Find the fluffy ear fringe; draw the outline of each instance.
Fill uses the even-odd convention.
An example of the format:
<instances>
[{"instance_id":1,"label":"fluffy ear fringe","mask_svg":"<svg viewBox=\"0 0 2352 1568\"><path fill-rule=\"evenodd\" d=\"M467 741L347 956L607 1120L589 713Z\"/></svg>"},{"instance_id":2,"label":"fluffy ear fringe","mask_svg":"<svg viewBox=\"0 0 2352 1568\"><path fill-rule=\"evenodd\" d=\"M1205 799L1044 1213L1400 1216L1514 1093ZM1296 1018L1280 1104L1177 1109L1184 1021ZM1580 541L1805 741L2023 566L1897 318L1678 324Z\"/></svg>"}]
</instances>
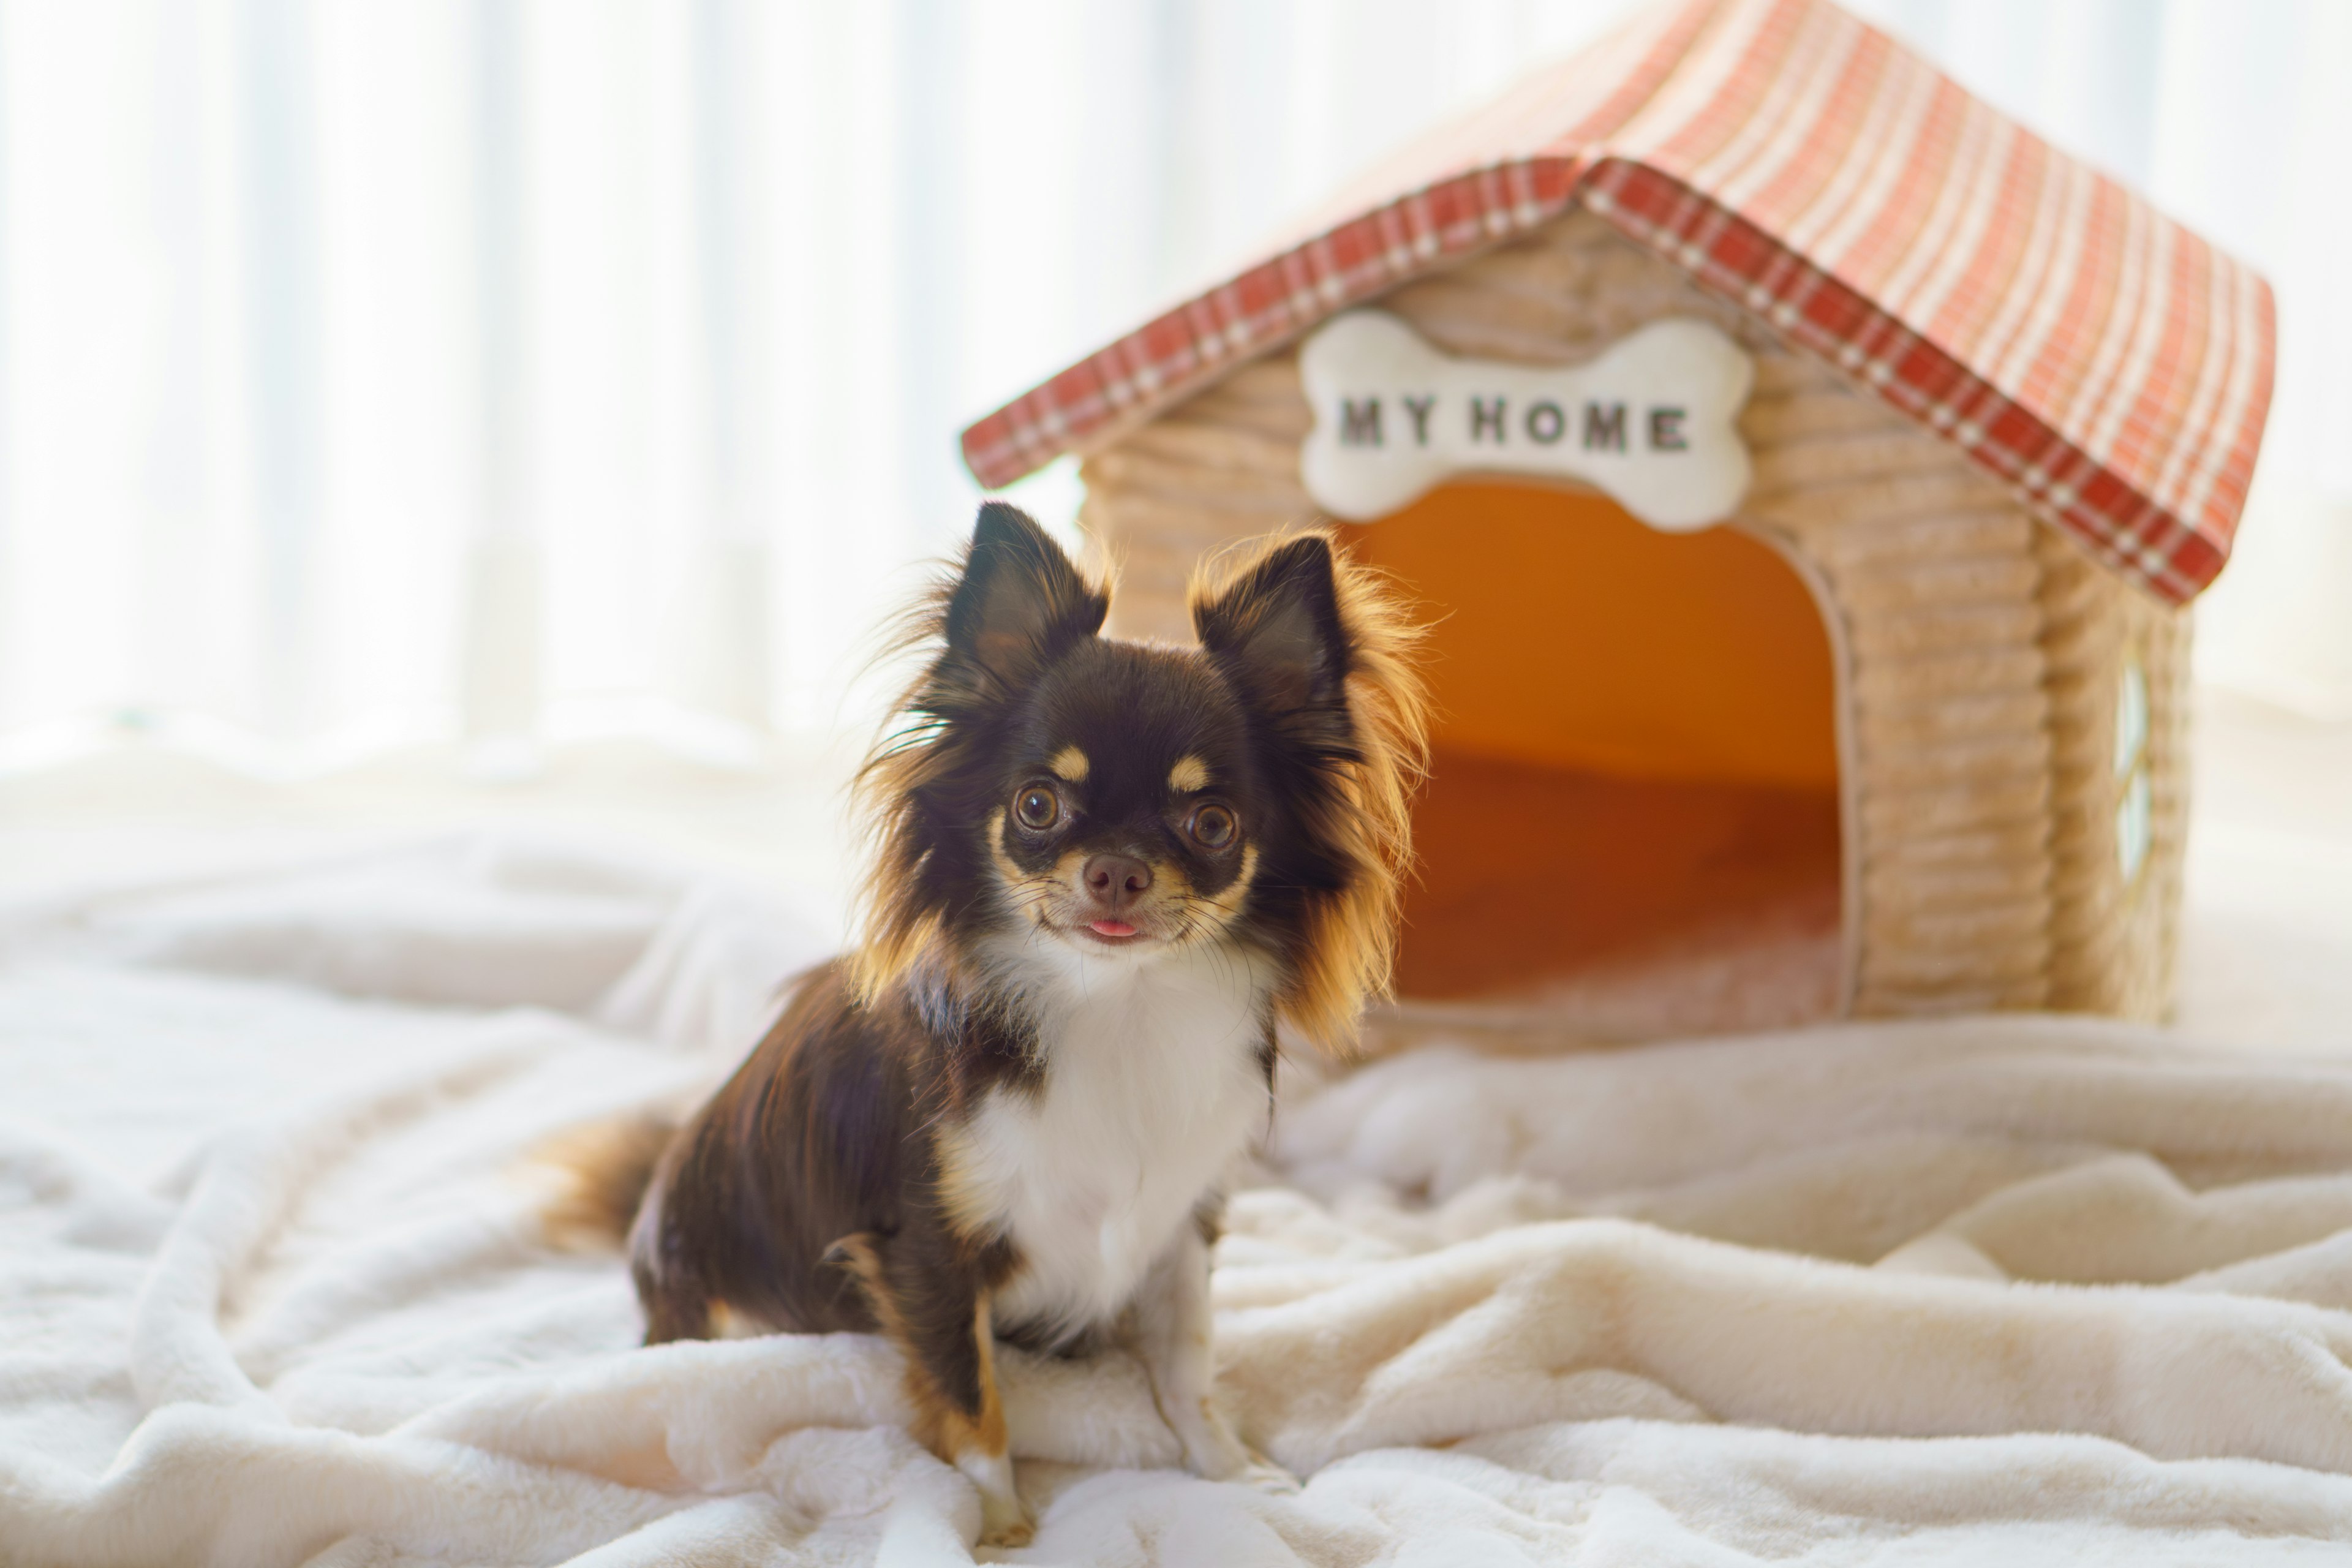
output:
<instances>
[{"instance_id":1,"label":"fluffy ear fringe","mask_svg":"<svg viewBox=\"0 0 2352 1568\"><path fill-rule=\"evenodd\" d=\"M919 654L924 667L893 704L883 731L852 781L852 812L870 852L855 896L857 940L844 966L850 988L868 1005L903 981L940 948L946 910L926 893L930 847L924 805L953 776L961 758L950 742L957 720L970 721L986 710L996 696L984 676L950 653L947 636L950 606L971 564L969 545L887 633L876 663ZM1077 568L1077 579L1097 605L1108 606L1109 584Z\"/></svg>"},{"instance_id":2,"label":"fluffy ear fringe","mask_svg":"<svg viewBox=\"0 0 2352 1568\"><path fill-rule=\"evenodd\" d=\"M1403 597L1388 578L1350 557L1328 529L1315 529L1331 547L1337 603L1347 645L1346 698L1357 756L1337 765L1336 787L1320 820L1308 825L1348 867L1340 889L1314 901L1289 988L1277 1001L1283 1020L1326 1054L1345 1058L1353 1052L1366 1002L1387 996L1392 978L1404 887L1412 867L1411 804L1428 769L1428 701L1417 656L1426 630L1409 616ZM1243 542L1202 565L1189 586L1189 610L1217 599L1271 552L1298 536L1294 532Z\"/></svg>"}]
</instances>

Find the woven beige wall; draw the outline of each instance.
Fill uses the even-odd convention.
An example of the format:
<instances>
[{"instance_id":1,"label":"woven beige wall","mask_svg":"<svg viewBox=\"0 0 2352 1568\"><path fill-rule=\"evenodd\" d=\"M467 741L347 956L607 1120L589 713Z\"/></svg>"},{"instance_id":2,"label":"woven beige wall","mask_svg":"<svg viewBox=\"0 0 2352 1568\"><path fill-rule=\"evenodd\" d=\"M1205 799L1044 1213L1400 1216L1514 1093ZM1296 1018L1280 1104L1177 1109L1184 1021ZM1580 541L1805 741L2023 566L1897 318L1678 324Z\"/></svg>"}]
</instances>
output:
<instances>
[{"instance_id":1,"label":"woven beige wall","mask_svg":"<svg viewBox=\"0 0 2352 1568\"><path fill-rule=\"evenodd\" d=\"M2149 1020L2165 1016L2172 1004L2188 804L2187 740L2189 620L2125 586L2053 531L2043 529L2036 542L2044 563L2044 651L2050 666L2053 738L2052 1005ZM2117 811L2128 779L2115 770L2115 724L2125 665L2136 661L2145 676L2149 705L2147 758L2151 800L2148 850L2136 876L2126 879L2118 854Z\"/></svg>"},{"instance_id":2,"label":"woven beige wall","mask_svg":"<svg viewBox=\"0 0 2352 1568\"><path fill-rule=\"evenodd\" d=\"M2032 520L2003 488L1940 442L1586 215L1573 214L1538 236L1403 289L1380 301L1446 352L1533 363L1574 363L1659 316L1698 316L1722 324L1756 356L1757 387L1741 421L1758 471L1738 524L1780 548L1821 598L1840 664L1850 1009L1864 1016L2056 1005L2152 1016L2169 1005L2185 795L2181 733L2187 625L2137 597ZM1292 352L1257 362L1086 459L1084 528L1119 572L1113 631L1184 639L1183 587L1197 561L1236 540L1305 522L1315 513L1297 479L1297 450L1311 424ZM2155 847L2128 889L2116 871L2112 729L2117 673L2127 647L2144 661L2151 692Z\"/></svg>"}]
</instances>

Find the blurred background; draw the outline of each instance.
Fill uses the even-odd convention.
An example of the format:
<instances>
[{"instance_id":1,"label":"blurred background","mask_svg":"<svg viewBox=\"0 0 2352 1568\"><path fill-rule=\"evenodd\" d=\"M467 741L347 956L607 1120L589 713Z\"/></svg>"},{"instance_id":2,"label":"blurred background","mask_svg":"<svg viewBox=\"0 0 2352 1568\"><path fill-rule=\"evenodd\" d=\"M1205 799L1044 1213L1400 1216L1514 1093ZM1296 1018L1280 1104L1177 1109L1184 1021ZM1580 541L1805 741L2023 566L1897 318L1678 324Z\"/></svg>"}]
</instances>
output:
<instances>
[{"instance_id":1,"label":"blurred background","mask_svg":"<svg viewBox=\"0 0 2352 1568\"><path fill-rule=\"evenodd\" d=\"M146 864L195 830L208 851L247 835L518 813L630 830L823 889L837 860L834 783L878 710L856 682L876 619L966 527L976 492L955 455L959 427L1213 276L1365 162L1594 35L1631 7L1622 0L0 0L0 887ZM2283 323L2277 402L2237 558L2200 610L2200 672L2225 742L2208 779L2245 773L2252 818L2284 788L2329 809L2352 735L2352 10L2340 0L1863 0L1855 5L2001 109L2137 187L2270 277ZM1076 477L1061 465L1014 493L1059 527L1076 510Z\"/></svg>"}]
</instances>

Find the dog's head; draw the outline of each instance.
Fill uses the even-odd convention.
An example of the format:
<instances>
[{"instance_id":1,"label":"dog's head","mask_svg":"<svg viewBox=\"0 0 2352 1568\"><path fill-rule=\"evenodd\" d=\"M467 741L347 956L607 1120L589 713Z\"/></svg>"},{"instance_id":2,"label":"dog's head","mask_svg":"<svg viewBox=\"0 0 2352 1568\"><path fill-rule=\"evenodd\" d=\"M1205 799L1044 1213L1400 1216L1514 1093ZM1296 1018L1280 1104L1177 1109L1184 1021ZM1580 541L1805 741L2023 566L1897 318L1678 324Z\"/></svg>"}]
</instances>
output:
<instances>
[{"instance_id":1,"label":"dog's head","mask_svg":"<svg viewBox=\"0 0 2352 1568\"><path fill-rule=\"evenodd\" d=\"M1421 690L1403 656L1413 635L1368 578L1315 533L1263 545L1192 595L1198 649L1117 641L1098 635L1109 601L1034 522L1009 505L984 506L963 563L918 619L930 662L904 701L904 721L869 761L860 782L879 836L860 966L869 987L890 984L928 952L973 954L991 938L1011 936L1114 963L1145 963L1198 943L1239 943L1273 962L1282 1010L1312 1037L1337 1044L1368 993L1385 985L1393 942L1398 882L1408 856L1406 797L1423 760Z\"/></svg>"}]
</instances>

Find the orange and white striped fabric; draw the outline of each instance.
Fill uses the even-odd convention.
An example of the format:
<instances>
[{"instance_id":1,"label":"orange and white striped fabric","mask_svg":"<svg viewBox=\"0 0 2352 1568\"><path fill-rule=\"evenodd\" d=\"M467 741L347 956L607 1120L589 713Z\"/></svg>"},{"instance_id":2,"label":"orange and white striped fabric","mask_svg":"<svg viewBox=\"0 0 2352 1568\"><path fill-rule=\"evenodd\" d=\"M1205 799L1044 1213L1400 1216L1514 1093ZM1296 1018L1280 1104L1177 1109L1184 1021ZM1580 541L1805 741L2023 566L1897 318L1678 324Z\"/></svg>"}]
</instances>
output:
<instances>
[{"instance_id":1,"label":"orange and white striped fabric","mask_svg":"<svg viewBox=\"0 0 2352 1568\"><path fill-rule=\"evenodd\" d=\"M1337 311L1543 225L1579 203L1952 442L2119 573L2170 604L2189 601L2220 573L2242 508L2271 395L2274 323L2271 292L2260 278L2106 177L2072 160L1977 100L1894 41L1825 0L1675 0L1408 150L1354 191L1300 243L1153 321L965 430L966 461L983 486L1003 486L1066 452L1097 447L1236 365L1278 347Z\"/></svg>"}]
</instances>

